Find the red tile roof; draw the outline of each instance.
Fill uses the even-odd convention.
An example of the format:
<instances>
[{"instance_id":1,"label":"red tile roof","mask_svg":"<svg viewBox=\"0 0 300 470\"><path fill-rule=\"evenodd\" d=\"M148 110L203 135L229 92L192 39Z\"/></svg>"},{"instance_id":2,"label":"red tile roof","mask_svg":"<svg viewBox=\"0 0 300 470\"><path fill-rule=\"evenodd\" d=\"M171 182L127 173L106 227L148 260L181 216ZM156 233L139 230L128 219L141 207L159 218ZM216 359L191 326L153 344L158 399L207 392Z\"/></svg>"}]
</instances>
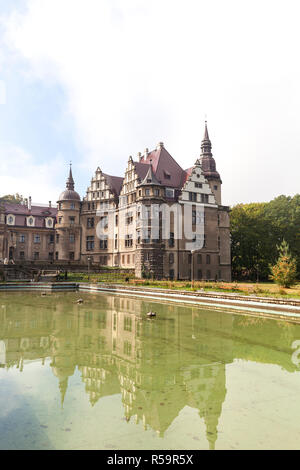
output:
<instances>
[{"instance_id":1,"label":"red tile roof","mask_svg":"<svg viewBox=\"0 0 300 470\"><path fill-rule=\"evenodd\" d=\"M152 166L156 177L161 184L168 187L171 187L180 189L185 181L186 176L184 170L180 166L163 146L161 146L149 153L145 160L143 159L140 164L148 164L152 163Z\"/></svg>"},{"instance_id":2,"label":"red tile roof","mask_svg":"<svg viewBox=\"0 0 300 470\"><path fill-rule=\"evenodd\" d=\"M8 203L4 202L3 204L5 211L5 215L11 214L15 216L15 226L27 226L26 218L31 215L35 218L35 228L45 228L45 218L48 217L56 218L57 213L57 209L52 207L42 206L32 206L31 211L29 211L28 207L24 205L20 204Z\"/></svg>"},{"instance_id":3,"label":"red tile roof","mask_svg":"<svg viewBox=\"0 0 300 470\"><path fill-rule=\"evenodd\" d=\"M57 208L44 206L32 206L31 211L29 211L28 207L24 205L20 204L8 203L4 202L3 204L5 209L5 214L22 215L26 216L33 215L31 216L51 217L55 217L57 214Z\"/></svg>"},{"instance_id":4,"label":"red tile roof","mask_svg":"<svg viewBox=\"0 0 300 470\"><path fill-rule=\"evenodd\" d=\"M108 175L103 173L103 175L105 178L107 183L110 187L112 191L113 192L114 192L116 196L119 196L122 186L124 178L115 176Z\"/></svg>"}]
</instances>

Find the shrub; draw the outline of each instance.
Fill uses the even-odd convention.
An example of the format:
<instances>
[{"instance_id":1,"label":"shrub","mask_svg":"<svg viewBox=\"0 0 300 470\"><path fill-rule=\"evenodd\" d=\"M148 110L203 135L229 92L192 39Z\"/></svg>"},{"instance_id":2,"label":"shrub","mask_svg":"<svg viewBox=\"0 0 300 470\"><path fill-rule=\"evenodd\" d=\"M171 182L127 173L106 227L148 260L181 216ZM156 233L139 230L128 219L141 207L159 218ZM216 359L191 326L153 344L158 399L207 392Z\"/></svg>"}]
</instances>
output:
<instances>
[{"instance_id":1,"label":"shrub","mask_svg":"<svg viewBox=\"0 0 300 470\"><path fill-rule=\"evenodd\" d=\"M271 272L270 279L271 279L282 287L288 288L295 284L296 282L297 268L296 259L293 258L289 250L289 247L285 239L277 249L279 250L279 257L276 264L274 266L270 266Z\"/></svg>"}]
</instances>

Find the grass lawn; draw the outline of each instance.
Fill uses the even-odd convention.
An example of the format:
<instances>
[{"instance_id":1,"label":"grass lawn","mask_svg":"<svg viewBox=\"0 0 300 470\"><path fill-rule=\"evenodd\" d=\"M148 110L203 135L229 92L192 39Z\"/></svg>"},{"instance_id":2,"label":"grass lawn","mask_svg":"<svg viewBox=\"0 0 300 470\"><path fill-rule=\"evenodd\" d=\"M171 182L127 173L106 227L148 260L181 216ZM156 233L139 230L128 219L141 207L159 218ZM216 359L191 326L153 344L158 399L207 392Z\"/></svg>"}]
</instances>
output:
<instances>
[{"instance_id":1,"label":"grass lawn","mask_svg":"<svg viewBox=\"0 0 300 470\"><path fill-rule=\"evenodd\" d=\"M283 288L273 283L266 283L236 282L229 283L223 282L217 282L195 281L193 289L190 281L147 280L135 279L133 274L112 272L108 273L90 274L89 279L87 273L68 273L68 281L81 282L87 282L96 283L101 282L141 286L179 290L184 290L195 291L199 290L229 293L239 293L245 295L268 296L282 298L291 298L300 299L300 283L290 288Z\"/></svg>"}]
</instances>

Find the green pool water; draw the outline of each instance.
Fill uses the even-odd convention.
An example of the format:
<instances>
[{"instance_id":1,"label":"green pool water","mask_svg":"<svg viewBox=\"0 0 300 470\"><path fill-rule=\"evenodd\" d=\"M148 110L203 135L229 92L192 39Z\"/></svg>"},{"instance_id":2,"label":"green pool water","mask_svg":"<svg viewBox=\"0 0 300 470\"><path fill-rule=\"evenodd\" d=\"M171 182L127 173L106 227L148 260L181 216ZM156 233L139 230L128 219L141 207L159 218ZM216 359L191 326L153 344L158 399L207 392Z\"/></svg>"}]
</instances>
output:
<instances>
[{"instance_id":1,"label":"green pool water","mask_svg":"<svg viewBox=\"0 0 300 470\"><path fill-rule=\"evenodd\" d=\"M43 296L39 293L10 293L0 293L0 449L197 449L296 449L300 447L300 325L287 322L229 313L217 310L183 306L99 294L55 293ZM155 319L147 319L146 314L150 309L158 313ZM81 306L75 302L80 296L85 301Z\"/></svg>"}]
</instances>

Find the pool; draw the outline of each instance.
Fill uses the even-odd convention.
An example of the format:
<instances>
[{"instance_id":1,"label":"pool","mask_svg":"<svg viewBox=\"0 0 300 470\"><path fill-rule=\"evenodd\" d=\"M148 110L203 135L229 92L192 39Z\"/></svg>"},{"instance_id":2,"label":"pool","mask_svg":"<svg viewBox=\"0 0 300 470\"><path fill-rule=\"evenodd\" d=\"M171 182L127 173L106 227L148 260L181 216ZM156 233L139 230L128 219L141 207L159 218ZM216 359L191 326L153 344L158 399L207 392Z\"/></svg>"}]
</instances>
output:
<instances>
[{"instance_id":1,"label":"pool","mask_svg":"<svg viewBox=\"0 0 300 470\"><path fill-rule=\"evenodd\" d=\"M267 319L205 307L183 306L133 298L80 292L50 293L2 292L0 296L0 449L106 449L298 449L300 440L299 406L300 386L300 324L279 320ZM151 310L157 313L156 318L148 319L146 313ZM83 304L76 304L79 297L84 300Z\"/></svg>"}]
</instances>

